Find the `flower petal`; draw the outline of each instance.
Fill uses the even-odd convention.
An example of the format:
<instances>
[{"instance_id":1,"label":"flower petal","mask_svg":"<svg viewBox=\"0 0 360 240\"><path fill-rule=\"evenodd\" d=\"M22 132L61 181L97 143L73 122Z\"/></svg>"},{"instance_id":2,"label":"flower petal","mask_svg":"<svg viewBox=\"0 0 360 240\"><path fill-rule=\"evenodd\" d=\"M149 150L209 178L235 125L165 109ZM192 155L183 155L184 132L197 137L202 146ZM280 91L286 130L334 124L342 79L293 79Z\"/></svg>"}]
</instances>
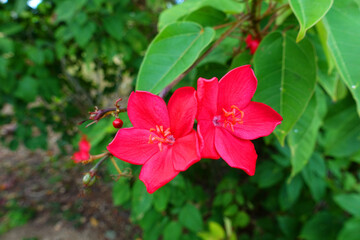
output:
<instances>
[{"instance_id":1,"label":"flower petal","mask_svg":"<svg viewBox=\"0 0 360 240\"><path fill-rule=\"evenodd\" d=\"M252 140L257 138L266 136L273 132L277 125L279 125L283 119L278 113L269 106L265 104L257 102L251 102L246 108L242 110L244 113L243 124L234 124L234 130L233 135L238 137L244 139ZM228 130L231 132L231 128L225 128Z\"/></svg>"},{"instance_id":2,"label":"flower petal","mask_svg":"<svg viewBox=\"0 0 360 240\"><path fill-rule=\"evenodd\" d=\"M163 186L176 177L179 172L174 169L173 163L171 159L172 152L171 147L164 147L163 151L159 152L151 157L145 164L142 168L139 177L140 180L143 181L147 189L148 193L153 193L159 188Z\"/></svg>"},{"instance_id":3,"label":"flower petal","mask_svg":"<svg viewBox=\"0 0 360 240\"><path fill-rule=\"evenodd\" d=\"M244 170L247 174L251 176L255 174L255 170L257 155L254 146L252 142L248 140L244 140L237 138L230 133L226 130L222 128L215 128L215 143L216 149L221 157L233 168L238 168Z\"/></svg>"},{"instance_id":4,"label":"flower petal","mask_svg":"<svg viewBox=\"0 0 360 240\"><path fill-rule=\"evenodd\" d=\"M166 105L163 99L158 96L148 92L140 91L135 91L137 92L132 92L129 98L128 105L128 115L131 122L135 128L139 128L146 129L155 128L156 125L162 125L165 129L170 127L168 113Z\"/></svg>"},{"instance_id":5,"label":"flower petal","mask_svg":"<svg viewBox=\"0 0 360 240\"><path fill-rule=\"evenodd\" d=\"M83 135L79 143L79 151L82 152L89 152L91 147L89 141L88 143L86 135Z\"/></svg>"},{"instance_id":6,"label":"flower petal","mask_svg":"<svg viewBox=\"0 0 360 240\"><path fill-rule=\"evenodd\" d=\"M83 162L90 159L90 155L89 152L83 151L78 151L80 152L75 152L72 157L72 158L74 162L74 163L78 163Z\"/></svg>"},{"instance_id":7,"label":"flower petal","mask_svg":"<svg viewBox=\"0 0 360 240\"><path fill-rule=\"evenodd\" d=\"M219 85L218 79L215 77L209 80L202 78L198 78L197 89L198 108L197 119L200 120L212 120L214 116L215 116L217 112L218 90L218 83Z\"/></svg>"},{"instance_id":8,"label":"flower petal","mask_svg":"<svg viewBox=\"0 0 360 240\"><path fill-rule=\"evenodd\" d=\"M149 130L138 129L134 128L125 128L118 130L116 135L112 142L107 146L108 151L116 157L122 160L130 163L139 165L143 164L150 158L159 151L158 144L148 144L150 134Z\"/></svg>"},{"instance_id":9,"label":"flower petal","mask_svg":"<svg viewBox=\"0 0 360 240\"><path fill-rule=\"evenodd\" d=\"M168 104L168 108L170 120L170 126L171 132L176 139L180 137L188 134L193 128L195 118L197 111L197 101L195 93L195 89L191 87L183 87L176 90L171 97Z\"/></svg>"},{"instance_id":10,"label":"flower petal","mask_svg":"<svg viewBox=\"0 0 360 240\"><path fill-rule=\"evenodd\" d=\"M197 162L200 161L200 156L199 143L197 135L195 130L191 130L193 131L189 134L181 138L176 139L176 141L172 147L172 158L174 166L174 169L178 171L184 171L192 165Z\"/></svg>"},{"instance_id":11,"label":"flower petal","mask_svg":"<svg viewBox=\"0 0 360 240\"><path fill-rule=\"evenodd\" d=\"M199 120L197 125L198 133L200 137L203 141L203 147L201 151L201 157L204 158L219 159L220 157L215 147L215 127L212 121L200 120Z\"/></svg>"},{"instance_id":12,"label":"flower petal","mask_svg":"<svg viewBox=\"0 0 360 240\"><path fill-rule=\"evenodd\" d=\"M257 80L252 69L251 70L250 65L245 65L234 69L229 72L220 80L219 85L218 105L217 108L218 113L222 113L223 108L228 111L230 111L231 106L234 105L241 109L248 105L256 90L257 84Z\"/></svg>"}]
</instances>

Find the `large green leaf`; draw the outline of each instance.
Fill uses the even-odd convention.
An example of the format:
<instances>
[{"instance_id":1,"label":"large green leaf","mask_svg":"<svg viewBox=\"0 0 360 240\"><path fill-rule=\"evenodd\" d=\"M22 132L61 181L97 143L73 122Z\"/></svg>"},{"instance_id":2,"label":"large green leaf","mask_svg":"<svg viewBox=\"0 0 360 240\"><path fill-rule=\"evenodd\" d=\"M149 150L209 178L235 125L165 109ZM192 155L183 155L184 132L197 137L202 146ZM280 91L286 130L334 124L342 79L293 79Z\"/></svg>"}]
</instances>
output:
<instances>
[{"instance_id":1,"label":"large green leaf","mask_svg":"<svg viewBox=\"0 0 360 240\"><path fill-rule=\"evenodd\" d=\"M150 208L152 204L153 198L153 196L147 193L146 189L144 185L141 181L137 180L134 184L132 191L132 210L131 215L133 219L138 220L142 219L144 215Z\"/></svg>"},{"instance_id":2,"label":"large green leaf","mask_svg":"<svg viewBox=\"0 0 360 240\"><path fill-rule=\"evenodd\" d=\"M301 41L305 36L307 30L316 24L320 20L324 17L331 7L333 3L333 0L315 0L317 1L311 0L289 0L290 5L294 13L298 20L300 25L300 29L298 35L296 39L297 42Z\"/></svg>"},{"instance_id":3,"label":"large green leaf","mask_svg":"<svg viewBox=\"0 0 360 240\"><path fill-rule=\"evenodd\" d=\"M288 143L291 150L291 158L292 170L291 175L292 177L301 171L307 163L311 156L315 147L316 141L318 135L318 131L322 123L322 120L324 117L326 109L326 100L323 92L318 88L316 92L313 96L304 113L295 125L293 129L289 134L288 139Z\"/></svg>"},{"instance_id":4,"label":"large green leaf","mask_svg":"<svg viewBox=\"0 0 360 240\"><path fill-rule=\"evenodd\" d=\"M326 16L322 19L327 30L329 48L334 58L336 67L338 70L342 79L346 84L353 96L357 104L357 111L360 116L360 67L360 48L357 46L360 46L360 8L354 1L346 0L336 0L333 6Z\"/></svg>"},{"instance_id":5,"label":"large green leaf","mask_svg":"<svg viewBox=\"0 0 360 240\"><path fill-rule=\"evenodd\" d=\"M336 195L334 198L335 202L343 209L348 212L357 217L360 217L360 194L356 193L358 194L353 193L355 194L344 194Z\"/></svg>"},{"instance_id":6,"label":"large green leaf","mask_svg":"<svg viewBox=\"0 0 360 240\"><path fill-rule=\"evenodd\" d=\"M303 113L314 91L316 82L316 75L315 52L311 43L306 39L297 44L293 33L285 33L273 32L263 39L254 57L255 72L258 79L258 86L254 98L255 101L263 102L276 110L284 119L281 125L279 125L275 131L275 134L279 140L283 145L285 137L290 131Z\"/></svg>"},{"instance_id":7,"label":"large green leaf","mask_svg":"<svg viewBox=\"0 0 360 240\"><path fill-rule=\"evenodd\" d=\"M232 13L230 14L238 13L242 12L244 8L244 4L233 0L224 0L220 1L208 0L188 0L184 2L162 12L159 18L158 27L159 30L168 24L173 23L182 18L201 8L206 7L211 7L226 13Z\"/></svg>"},{"instance_id":8,"label":"large green leaf","mask_svg":"<svg viewBox=\"0 0 360 240\"><path fill-rule=\"evenodd\" d=\"M190 67L199 56L202 51L212 40L214 36L214 30L211 28L202 28L199 24L188 22L180 22L169 25L160 32L155 38L150 45L140 68L136 86L136 90L145 90L157 94L173 80Z\"/></svg>"}]
</instances>

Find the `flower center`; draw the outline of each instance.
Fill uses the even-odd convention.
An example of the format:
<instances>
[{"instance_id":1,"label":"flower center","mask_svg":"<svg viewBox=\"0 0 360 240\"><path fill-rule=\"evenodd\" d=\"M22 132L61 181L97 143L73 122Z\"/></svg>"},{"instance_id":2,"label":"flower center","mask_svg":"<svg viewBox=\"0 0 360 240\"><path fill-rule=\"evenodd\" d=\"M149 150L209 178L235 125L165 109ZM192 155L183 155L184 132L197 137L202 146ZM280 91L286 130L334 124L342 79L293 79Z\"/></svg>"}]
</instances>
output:
<instances>
[{"instance_id":1,"label":"flower center","mask_svg":"<svg viewBox=\"0 0 360 240\"><path fill-rule=\"evenodd\" d=\"M148 143L151 144L157 143L160 150L161 152L163 148L163 144L165 144L172 145L174 142L175 144L175 139L173 135L171 133L170 128L167 128L164 132L164 130L163 126L160 126L156 125L156 128L151 128L150 131L149 139Z\"/></svg>"},{"instance_id":2,"label":"flower center","mask_svg":"<svg viewBox=\"0 0 360 240\"><path fill-rule=\"evenodd\" d=\"M223 123L223 128L230 127L233 132L234 132L234 125L239 124L243 124L243 122L244 112L240 110L237 106L233 105L232 105L230 109L232 109L230 111L226 111L223 107L223 112L224 112L222 116L215 116L213 120L214 125L216 126L220 126L221 124L222 121Z\"/></svg>"}]
</instances>

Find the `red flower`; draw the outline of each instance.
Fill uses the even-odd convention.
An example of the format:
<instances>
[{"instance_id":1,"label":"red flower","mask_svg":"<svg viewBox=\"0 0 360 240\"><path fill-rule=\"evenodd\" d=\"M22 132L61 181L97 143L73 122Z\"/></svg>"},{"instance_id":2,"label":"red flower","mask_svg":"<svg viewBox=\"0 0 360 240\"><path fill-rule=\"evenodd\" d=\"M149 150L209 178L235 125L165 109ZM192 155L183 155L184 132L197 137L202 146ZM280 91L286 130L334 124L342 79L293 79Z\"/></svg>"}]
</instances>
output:
<instances>
[{"instance_id":1,"label":"red flower","mask_svg":"<svg viewBox=\"0 0 360 240\"><path fill-rule=\"evenodd\" d=\"M83 135L79 143L79 151L74 153L72 157L72 158L75 164L76 163L85 162L89 160L90 158L90 148L91 148L90 144L87 140L86 135Z\"/></svg>"},{"instance_id":2,"label":"red flower","mask_svg":"<svg viewBox=\"0 0 360 240\"><path fill-rule=\"evenodd\" d=\"M232 167L243 169L247 174L252 175L255 173L255 168L257 156L254 146L250 140L269 135L282 120L282 117L270 107L262 103L254 102L250 101L257 87L257 80L250 66L251 65L245 65L232 70L223 77L219 83L216 77L209 80L201 78L198 79L198 87L197 91L198 103L198 134L204 141L204 147L202 151L202 157L217 159L221 157Z\"/></svg>"},{"instance_id":3,"label":"red flower","mask_svg":"<svg viewBox=\"0 0 360 240\"><path fill-rule=\"evenodd\" d=\"M258 39L252 39L252 35L248 34L245 41L247 45L247 49L248 48L250 49L250 53L253 54L255 53L260 43L260 40Z\"/></svg>"},{"instance_id":4,"label":"red flower","mask_svg":"<svg viewBox=\"0 0 360 240\"><path fill-rule=\"evenodd\" d=\"M128 103L128 112L129 118L134 127L130 128L120 129L113 140L107 148L114 156L127 162L134 164L143 165L139 178L145 183L148 192L152 193L173 179L180 171L184 171L191 165L200 160L200 154L198 140L196 132L193 128L197 108L197 104L195 90L190 87L184 87L175 91L170 99L167 108L163 99L156 95L146 92L140 91L134 92L130 95Z\"/></svg>"}]
</instances>

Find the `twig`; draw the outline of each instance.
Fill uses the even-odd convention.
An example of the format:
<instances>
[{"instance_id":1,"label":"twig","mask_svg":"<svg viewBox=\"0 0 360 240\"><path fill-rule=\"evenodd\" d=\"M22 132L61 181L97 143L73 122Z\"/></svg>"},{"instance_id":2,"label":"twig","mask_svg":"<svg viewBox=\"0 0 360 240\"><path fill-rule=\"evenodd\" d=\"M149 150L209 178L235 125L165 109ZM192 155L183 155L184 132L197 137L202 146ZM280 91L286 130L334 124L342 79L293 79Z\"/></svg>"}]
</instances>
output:
<instances>
[{"instance_id":1,"label":"twig","mask_svg":"<svg viewBox=\"0 0 360 240\"><path fill-rule=\"evenodd\" d=\"M250 17L247 15L245 15L232 25L227 31L223 33L217 41L199 57L186 71L181 74L176 78L158 94L162 98L164 98L171 89L178 83L195 67L211 52L229 35L242 23Z\"/></svg>"}]
</instances>

